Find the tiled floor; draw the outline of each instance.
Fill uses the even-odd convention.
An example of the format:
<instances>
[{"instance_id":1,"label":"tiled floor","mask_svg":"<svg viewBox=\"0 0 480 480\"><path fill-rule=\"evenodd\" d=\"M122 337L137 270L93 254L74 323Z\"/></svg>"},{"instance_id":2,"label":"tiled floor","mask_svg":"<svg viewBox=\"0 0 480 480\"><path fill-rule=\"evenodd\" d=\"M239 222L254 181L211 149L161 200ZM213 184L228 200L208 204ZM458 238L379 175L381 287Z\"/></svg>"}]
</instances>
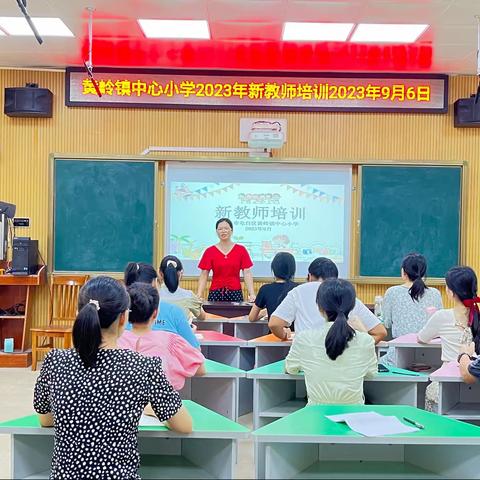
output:
<instances>
[{"instance_id":1,"label":"tiled floor","mask_svg":"<svg viewBox=\"0 0 480 480\"><path fill-rule=\"evenodd\" d=\"M29 369L14 369L0 368L0 421L4 421L33 413L32 404L32 396L33 388L38 372L33 372ZM235 478L242 479L254 479L254 468L253 445L251 439L239 442L238 461L235 472ZM11 478L10 469L10 438L6 435L0 435L0 478ZM250 414L240 418L240 422L251 429L252 427L252 418Z\"/></svg>"}]
</instances>

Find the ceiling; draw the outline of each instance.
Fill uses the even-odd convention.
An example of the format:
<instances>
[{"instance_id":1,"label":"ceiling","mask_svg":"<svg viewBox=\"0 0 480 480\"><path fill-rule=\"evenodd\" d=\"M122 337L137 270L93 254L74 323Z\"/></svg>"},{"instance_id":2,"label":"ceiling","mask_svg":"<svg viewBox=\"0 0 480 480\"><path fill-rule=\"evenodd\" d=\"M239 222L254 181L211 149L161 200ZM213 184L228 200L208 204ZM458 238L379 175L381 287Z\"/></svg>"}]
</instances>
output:
<instances>
[{"instance_id":1,"label":"ceiling","mask_svg":"<svg viewBox=\"0 0 480 480\"><path fill-rule=\"evenodd\" d=\"M43 45L39 45L33 37L0 37L0 67L61 67L81 65L88 56L88 17L85 7L92 6L96 9L94 17L93 65L98 66L266 70L341 71L378 71L462 73L476 74L477 26L474 15L480 14L480 0L212 0L57 0L28 0L27 8L31 16L60 17L75 34L74 38L45 37ZM326 42L281 42L282 26L285 21L376 23L425 23L431 26L416 43L405 45L366 44ZM212 40L180 40L146 39L136 21L137 18L180 19L205 19L209 21ZM0 0L0 16L19 16L20 12L15 0Z\"/></svg>"}]
</instances>

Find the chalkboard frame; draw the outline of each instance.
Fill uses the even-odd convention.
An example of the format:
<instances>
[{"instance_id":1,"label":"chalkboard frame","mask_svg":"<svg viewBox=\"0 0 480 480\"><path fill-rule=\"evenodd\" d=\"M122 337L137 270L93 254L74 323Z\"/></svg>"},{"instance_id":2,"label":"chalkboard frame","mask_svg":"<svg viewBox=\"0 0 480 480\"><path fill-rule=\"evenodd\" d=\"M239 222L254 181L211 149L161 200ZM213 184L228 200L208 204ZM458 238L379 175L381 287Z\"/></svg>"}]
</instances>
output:
<instances>
[{"instance_id":1,"label":"chalkboard frame","mask_svg":"<svg viewBox=\"0 0 480 480\"><path fill-rule=\"evenodd\" d=\"M150 163L154 165L154 196L152 248L154 265L158 265L159 261L158 235L159 213L162 207L159 203L161 197L159 195L160 182L159 177L158 159L143 156L115 155L60 154L54 153L49 156L49 201L48 209L49 213L48 224L48 236L47 240L48 248L48 274L60 274L64 275L71 274L107 275L119 278L123 276L123 272L113 271L69 270L68 271L55 269L54 261L55 243L55 165L57 160L66 161L81 161L133 162Z\"/></svg>"},{"instance_id":2,"label":"chalkboard frame","mask_svg":"<svg viewBox=\"0 0 480 480\"><path fill-rule=\"evenodd\" d=\"M354 237L353 242L356 246L354 266L354 276L352 279L355 283L364 284L401 284L400 273L398 277L364 276L360 275L361 246L361 224L362 198L363 194L362 187L363 167L409 167L413 168L432 167L436 168L455 167L460 168L460 194L459 237L459 261L460 265L464 261L465 243L465 237L463 233L463 227L465 223L465 208L467 195L466 192L468 164L466 161L436 162L415 163L411 162L380 161L369 163L363 162L359 164L357 178L357 199L355 211L356 223L354 230ZM434 277L428 277L428 284L433 285L445 285L444 278Z\"/></svg>"}]
</instances>

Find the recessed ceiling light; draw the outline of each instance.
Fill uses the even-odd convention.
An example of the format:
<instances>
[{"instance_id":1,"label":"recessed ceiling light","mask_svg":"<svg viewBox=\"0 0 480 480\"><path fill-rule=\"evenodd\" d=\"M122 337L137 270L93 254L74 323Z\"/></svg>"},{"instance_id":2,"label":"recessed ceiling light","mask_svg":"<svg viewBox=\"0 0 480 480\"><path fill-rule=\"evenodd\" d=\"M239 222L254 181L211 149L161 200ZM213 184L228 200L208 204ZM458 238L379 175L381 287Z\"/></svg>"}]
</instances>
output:
<instances>
[{"instance_id":1,"label":"recessed ceiling light","mask_svg":"<svg viewBox=\"0 0 480 480\"><path fill-rule=\"evenodd\" d=\"M287 41L346 41L354 25L353 23L324 23L302 22L285 22L284 26L282 40Z\"/></svg>"},{"instance_id":2,"label":"recessed ceiling light","mask_svg":"<svg viewBox=\"0 0 480 480\"><path fill-rule=\"evenodd\" d=\"M48 18L39 17L35 18L31 18L40 35L45 36L73 37L74 35L71 31L60 18ZM24 17L0 17L0 28L4 30L7 34L14 36L33 36L33 33Z\"/></svg>"},{"instance_id":3,"label":"recessed ceiling light","mask_svg":"<svg viewBox=\"0 0 480 480\"><path fill-rule=\"evenodd\" d=\"M364 43L374 42L377 43L414 43L430 25L424 24L359 24L355 30L350 40L351 42Z\"/></svg>"},{"instance_id":4,"label":"recessed ceiling light","mask_svg":"<svg viewBox=\"0 0 480 480\"><path fill-rule=\"evenodd\" d=\"M144 35L148 38L175 38L198 39L209 39L210 35L209 26L207 20L167 20L145 19L138 19L138 22L143 31Z\"/></svg>"}]
</instances>

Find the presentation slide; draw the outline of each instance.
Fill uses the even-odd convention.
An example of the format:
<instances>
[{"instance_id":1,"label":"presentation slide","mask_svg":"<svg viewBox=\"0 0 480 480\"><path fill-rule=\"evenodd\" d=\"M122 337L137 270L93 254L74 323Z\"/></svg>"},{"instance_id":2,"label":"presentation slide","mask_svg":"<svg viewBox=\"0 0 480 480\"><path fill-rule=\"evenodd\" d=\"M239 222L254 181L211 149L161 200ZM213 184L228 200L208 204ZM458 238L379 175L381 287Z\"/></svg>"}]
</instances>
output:
<instances>
[{"instance_id":1,"label":"presentation slide","mask_svg":"<svg viewBox=\"0 0 480 480\"><path fill-rule=\"evenodd\" d=\"M270 263L277 252L291 252L297 261L297 278L306 278L309 263L316 257L323 256L332 259L338 266L342 277L348 277L350 232L351 166L328 166L273 164L236 164L232 165L205 163L194 166L173 162L167 164L166 200L166 252L178 256L183 262L185 275L198 276L198 261L207 247L218 242L214 224L219 218L228 217L234 224L232 240L245 246L249 252L254 263L253 272L256 277L271 277Z\"/></svg>"}]
</instances>

